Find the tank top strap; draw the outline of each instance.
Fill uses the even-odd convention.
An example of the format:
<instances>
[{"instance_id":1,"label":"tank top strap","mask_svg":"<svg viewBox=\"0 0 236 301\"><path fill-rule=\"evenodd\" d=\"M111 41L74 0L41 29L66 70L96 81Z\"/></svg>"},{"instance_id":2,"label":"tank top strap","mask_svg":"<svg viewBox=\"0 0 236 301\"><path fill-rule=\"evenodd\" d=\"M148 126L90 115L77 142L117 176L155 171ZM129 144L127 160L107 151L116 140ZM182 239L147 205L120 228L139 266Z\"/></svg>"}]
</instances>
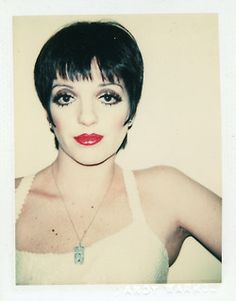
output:
<instances>
[{"instance_id":1,"label":"tank top strap","mask_svg":"<svg viewBox=\"0 0 236 301\"><path fill-rule=\"evenodd\" d=\"M141 208L141 203L137 186L135 178L133 171L126 169L122 169L123 173L124 181L130 207L132 212L134 222L135 221L143 221L146 223L142 207Z\"/></svg>"},{"instance_id":2,"label":"tank top strap","mask_svg":"<svg viewBox=\"0 0 236 301\"><path fill-rule=\"evenodd\" d=\"M20 214L26 198L29 192L33 182L35 175L31 175L23 178L22 179L19 185L16 189L16 196L15 194L16 202L15 209L16 217L15 215L16 220L17 220Z\"/></svg>"}]
</instances>

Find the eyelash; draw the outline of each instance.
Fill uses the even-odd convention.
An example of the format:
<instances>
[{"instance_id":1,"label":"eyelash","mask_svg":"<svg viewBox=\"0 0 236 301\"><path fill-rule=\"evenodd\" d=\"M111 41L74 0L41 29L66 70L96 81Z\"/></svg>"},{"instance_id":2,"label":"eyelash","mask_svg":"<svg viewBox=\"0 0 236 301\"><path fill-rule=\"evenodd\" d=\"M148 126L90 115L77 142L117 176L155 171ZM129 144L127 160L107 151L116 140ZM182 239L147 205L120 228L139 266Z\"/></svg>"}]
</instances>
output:
<instances>
[{"instance_id":1,"label":"eyelash","mask_svg":"<svg viewBox=\"0 0 236 301\"><path fill-rule=\"evenodd\" d=\"M75 100L74 96L66 92L62 92L64 93L59 93L54 96L52 100L54 103L61 107L67 106L73 103ZM103 97L104 101L101 101L102 104L111 106L116 104L122 101L122 97L118 94L113 91L109 91L105 92L97 98L102 99ZM65 96L69 102L64 101L63 99L64 103L61 103L60 100L64 98ZM109 99L109 101L104 99L108 97ZM73 99L73 101L70 100ZM69 101L68 99L69 97ZM111 100L112 102L110 102ZM112 100L113 98L113 101Z\"/></svg>"},{"instance_id":2,"label":"eyelash","mask_svg":"<svg viewBox=\"0 0 236 301\"><path fill-rule=\"evenodd\" d=\"M57 104L57 105L62 107L67 106L73 103L73 101L70 101L71 98L75 99L74 98L74 96L68 93L64 93L66 92L62 93L59 93L54 96L52 100L53 102ZM66 100L62 100L66 103L60 103L60 99L64 98L62 97L67 97L67 98L69 97L69 101L67 102L64 101Z\"/></svg>"},{"instance_id":3,"label":"eyelash","mask_svg":"<svg viewBox=\"0 0 236 301\"><path fill-rule=\"evenodd\" d=\"M101 102L105 105L107 105L111 106L116 104L122 101L122 99L120 95L112 91L107 91L109 92L104 92L100 97L99 95L99 99L100 99L104 98L104 101L106 96L107 97L109 97L111 101L113 99L112 103L106 102L107 101Z\"/></svg>"}]
</instances>

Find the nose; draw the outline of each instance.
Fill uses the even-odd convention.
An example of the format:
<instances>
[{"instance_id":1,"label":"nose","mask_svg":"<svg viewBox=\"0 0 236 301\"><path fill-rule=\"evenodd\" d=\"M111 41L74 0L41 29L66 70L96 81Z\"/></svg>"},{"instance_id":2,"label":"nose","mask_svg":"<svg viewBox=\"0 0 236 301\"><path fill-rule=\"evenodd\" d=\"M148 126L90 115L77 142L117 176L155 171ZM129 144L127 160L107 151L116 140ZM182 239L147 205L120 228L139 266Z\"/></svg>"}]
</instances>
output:
<instances>
[{"instance_id":1,"label":"nose","mask_svg":"<svg viewBox=\"0 0 236 301\"><path fill-rule=\"evenodd\" d=\"M81 101L80 104L79 112L78 117L78 122L86 126L90 126L96 123L97 121L97 114L96 114L94 106L92 102L90 101Z\"/></svg>"}]
</instances>

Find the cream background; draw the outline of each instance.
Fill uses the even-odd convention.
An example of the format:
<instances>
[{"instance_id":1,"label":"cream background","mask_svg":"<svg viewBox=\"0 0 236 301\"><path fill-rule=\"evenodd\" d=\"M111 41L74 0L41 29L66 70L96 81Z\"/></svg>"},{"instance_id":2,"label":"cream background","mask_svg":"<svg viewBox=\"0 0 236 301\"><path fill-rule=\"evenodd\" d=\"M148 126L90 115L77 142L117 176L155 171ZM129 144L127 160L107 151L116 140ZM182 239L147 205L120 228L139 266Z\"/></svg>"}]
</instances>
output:
<instances>
[{"instance_id":1,"label":"cream background","mask_svg":"<svg viewBox=\"0 0 236 301\"><path fill-rule=\"evenodd\" d=\"M120 164L133 168L141 168L159 164L165 164L175 166L216 193L221 194L220 105L217 16L209 14L201 15L151 15L109 16L109 19L114 19L120 22L130 30L136 38L143 54L145 66L145 80L142 98L134 126L131 131L127 148L120 155L118 159ZM65 24L80 19L88 19L88 16L58 17L14 17L13 21L14 63L15 137L15 172L17 177L32 173L44 167L54 159L56 154L54 147L52 135L49 131L45 115L34 91L33 76L33 66L38 53L42 45L52 33ZM178 259L170 271L169 282L220 282L220 266L217 261L194 240L189 239L184 245ZM101 19L97 16L89 19Z\"/></svg>"}]
</instances>

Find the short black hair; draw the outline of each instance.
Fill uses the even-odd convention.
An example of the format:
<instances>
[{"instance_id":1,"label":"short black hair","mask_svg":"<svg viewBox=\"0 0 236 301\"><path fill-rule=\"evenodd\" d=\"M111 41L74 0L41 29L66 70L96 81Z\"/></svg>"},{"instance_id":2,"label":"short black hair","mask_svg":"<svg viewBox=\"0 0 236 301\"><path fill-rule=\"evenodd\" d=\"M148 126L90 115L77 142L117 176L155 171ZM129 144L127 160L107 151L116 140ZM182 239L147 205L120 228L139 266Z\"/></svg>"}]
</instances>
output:
<instances>
[{"instance_id":1,"label":"short black hair","mask_svg":"<svg viewBox=\"0 0 236 301\"><path fill-rule=\"evenodd\" d=\"M49 121L53 124L50 108L50 100L53 81L58 75L64 79L76 80L79 76L83 79L91 79L91 62L95 58L101 73L102 78L113 82L117 79L122 79L129 97L129 102L130 114L124 125L134 117L141 95L143 80L143 61L142 56L136 41L132 34L123 26L117 22L109 21L99 21L91 22L83 21L70 24L57 32L45 43L40 52L36 61L34 71L34 77L36 90L39 98L48 115ZM127 134L119 149L124 148L127 142ZM56 146L58 149L58 142L55 136Z\"/></svg>"}]
</instances>

